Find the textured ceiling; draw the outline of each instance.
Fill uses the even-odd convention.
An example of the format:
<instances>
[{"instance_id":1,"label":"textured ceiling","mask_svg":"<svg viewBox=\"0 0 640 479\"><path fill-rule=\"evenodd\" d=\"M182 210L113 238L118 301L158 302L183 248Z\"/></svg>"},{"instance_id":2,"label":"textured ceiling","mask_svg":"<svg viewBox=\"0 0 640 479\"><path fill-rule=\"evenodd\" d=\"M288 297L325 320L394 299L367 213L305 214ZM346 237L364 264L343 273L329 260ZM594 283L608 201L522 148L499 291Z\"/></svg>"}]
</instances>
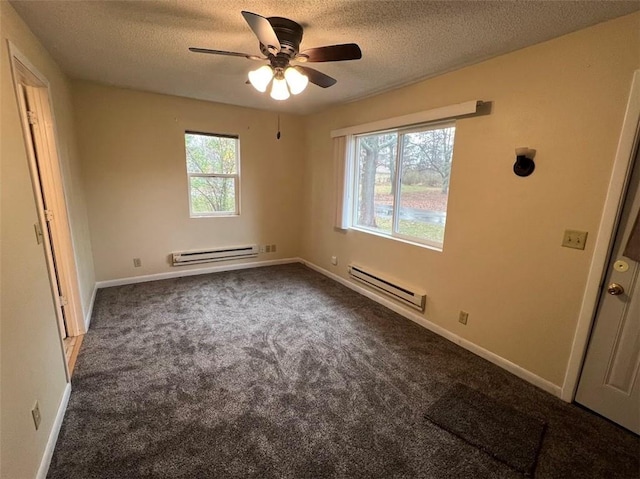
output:
<instances>
[{"instance_id":1,"label":"textured ceiling","mask_svg":"<svg viewBox=\"0 0 640 479\"><path fill-rule=\"evenodd\" d=\"M256 1L234 0L96 1L17 1L12 4L69 76L118 86L245 106L301 113L316 111L337 103L353 100L429 77L537 43L616 17L640 10L639 1L464 1L302 0ZM243 9L265 16L284 16L299 23L305 28L301 49L350 42L359 43L364 57L357 61L307 64L339 80L337 84L327 89L311 85L300 95L279 103L245 84L247 72L260 64L241 58L198 54L187 51L190 46L258 54L258 41L241 15Z\"/></svg>"}]
</instances>

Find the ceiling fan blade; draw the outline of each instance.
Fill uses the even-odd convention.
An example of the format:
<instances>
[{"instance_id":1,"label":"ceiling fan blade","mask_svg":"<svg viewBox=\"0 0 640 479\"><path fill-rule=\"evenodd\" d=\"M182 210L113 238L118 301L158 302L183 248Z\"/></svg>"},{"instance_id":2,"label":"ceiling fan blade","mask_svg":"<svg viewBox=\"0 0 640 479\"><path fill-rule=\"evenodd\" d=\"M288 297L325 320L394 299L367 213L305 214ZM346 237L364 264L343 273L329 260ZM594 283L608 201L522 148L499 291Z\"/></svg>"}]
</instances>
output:
<instances>
[{"instance_id":1,"label":"ceiling fan blade","mask_svg":"<svg viewBox=\"0 0 640 479\"><path fill-rule=\"evenodd\" d=\"M279 40L273 28L268 19L257 14L246 11L242 11L243 16L261 43L266 46L270 53L276 55L281 49Z\"/></svg>"},{"instance_id":2,"label":"ceiling fan blade","mask_svg":"<svg viewBox=\"0 0 640 479\"><path fill-rule=\"evenodd\" d=\"M295 59L296 61L317 62L328 62L352 60L362 59L362 53L360 47L354 43L350 43L348 44L344 44L327 46L308 49L300 53Z\"/></svg>"},{"instance_id":3,"label":"ceiling fan blade","mask_svg":"<svg viewBox=\"0 0 640 479\"><path fill-rule=\"evenodd\" d=\"M323 88L327 88L335 84L337 80L321 72L311 68L303 66L296 66L295 68L299 70L308 77L309 81Z\"/></svg>"},{"instance_id":4,"label":"ceiling fan blade","mask_svg":"<svg viewBox=\"0 0 640 479\"><path fill-rule=\"evenodd\" d=\"M224 51L218 50L207 49L194 47L190 47L188 51L199 53L211 54L220 55L231 56L242 57L253 60L265 60L267 59L258 56L244 53Z\"/></svg>"}]
</instances>

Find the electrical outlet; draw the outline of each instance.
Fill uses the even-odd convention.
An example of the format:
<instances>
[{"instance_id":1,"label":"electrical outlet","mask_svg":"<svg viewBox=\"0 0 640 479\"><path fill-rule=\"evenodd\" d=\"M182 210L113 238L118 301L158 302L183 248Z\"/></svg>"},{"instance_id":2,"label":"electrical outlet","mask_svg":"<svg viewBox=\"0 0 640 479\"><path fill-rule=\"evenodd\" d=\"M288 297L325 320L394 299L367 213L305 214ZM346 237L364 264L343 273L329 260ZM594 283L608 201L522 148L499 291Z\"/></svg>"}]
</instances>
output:
<instances>
[{"instance_id":1,"label":"electrical outlet","mask_svg":"<svg viewBox=\"0 0 640 479\"><path fill-rule=\"evenodd\" d=\"M266 245L265 248L266 253L270 253L271 251L271 245Z\"/></svg>"},{"instance_id":2,"label":"electrical outlet","mask_svg":"<svg viewBox=\"0 0 640 479\"><path fill-rule=\"evenodd\" d=\"M331 264L333 265L337 265L338 262L337 257L338 256L332 256L331 259Z\"/></svg>"},{"instance_id":3,"label":"electrical outlet","mask_svg":"<svg viewBox=\"0 0 640 479\"><path fill-rule=\"evenodd\" d=\"M141 259L139 258L134 258L133 261L134 267L141 267L142 265Z\"/></svg>"},{"instance_id":4,"label":"electrical outlet","mask_svg":"<svg viewBox=\"0 0 640 479\"><path fill-rule=\"evenodd\" d=\"M562 243L562 246L565 247L577 249L584 250L588 233L587 232L572 230L565 230Z\"/></svg>"},{"instance_id":5,"label":"electrical outlet","mask_svg":"<svg viewBox=\"0 0 640 479\"><path fill-rule=\"evenodd\" d=\"M460 311L459 316L459 322L464 325L467 325L469 313L464 311Z\"/></svg>"},{"instance_id":6,"label":"electrical outlet","mask_svg":"<svg viewBox=\"0 0 640 479\"><path fill-rule=\"evenodd\" d=\"M259 253L265 253L265 245L260 245L259 248Z\"/></svg>"},{"instance_id":7,"label":"electrical outlet","mask_svg":"<svg viewBox=\"0 0 640 479\"><path fill-rule=\"evenodd\" d=\"M34 407L31 412L32 412L33 422L34 420L35 429L38 430L41 422L41 415L38 401L36 401Z\"/></svg>"},{"instance_id":8,"label":"electrical outlet","mask_svg":"<svg viewBox=\"0 0 640 479\"><path fill-rule=\"evenodd\" d=\"M271 247L271 252L274 253L276 252L276 244L272 244Z\"/></svg>"}]
</instances>

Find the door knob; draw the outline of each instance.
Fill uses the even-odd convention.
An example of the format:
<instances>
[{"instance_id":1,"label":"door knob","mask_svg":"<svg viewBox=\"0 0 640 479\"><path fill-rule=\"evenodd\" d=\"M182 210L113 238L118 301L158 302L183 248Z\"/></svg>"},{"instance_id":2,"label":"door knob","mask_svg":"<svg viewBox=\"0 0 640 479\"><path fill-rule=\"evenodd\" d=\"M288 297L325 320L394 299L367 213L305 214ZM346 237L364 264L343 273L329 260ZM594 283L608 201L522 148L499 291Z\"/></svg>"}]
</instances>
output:
<instances>
[{"instance_id":1,"label":"door knob","mask_svg":"<svg viewBox=\"0 0 640 479\"><path fill-rule=\"evenodd\" d=\"M607 288L607 292L612 295L620 295L624 293L624 289L620 284L616 283L611 283Z\"/></svg>"}]
</instances>

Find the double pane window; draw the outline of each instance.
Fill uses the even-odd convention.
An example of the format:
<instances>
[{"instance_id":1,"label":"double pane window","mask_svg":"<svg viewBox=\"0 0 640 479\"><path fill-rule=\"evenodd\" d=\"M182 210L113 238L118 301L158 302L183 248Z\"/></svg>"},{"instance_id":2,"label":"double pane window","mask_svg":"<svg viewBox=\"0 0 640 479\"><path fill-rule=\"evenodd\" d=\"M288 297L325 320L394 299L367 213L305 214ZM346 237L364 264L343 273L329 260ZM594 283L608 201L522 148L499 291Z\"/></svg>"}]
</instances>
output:
<instances>
[{"instance_id":1,"label":"double pane window","mask_svg":"<svg viewBox=\"0 0 640 479\"><path fill-rule=\"evenodd\" d=\"M185 132L185 138L187 171L189 184L189 195L190 213L192 217L239 215L239 137L192 132Z\"/></svg>"},{"instance_id":2,"label":"double pane window","mask_svg":"<svg viewBox=\"0 0 640 479\"><path fill-rule=\"evenodd\" d=\"M455 133L455 122L448 122L431 125L358 135L355 139L353 209L352 226L361 229L425 244L441 249L443 244L447 210L447 202Z\"/></svg>"}]
</instances>

